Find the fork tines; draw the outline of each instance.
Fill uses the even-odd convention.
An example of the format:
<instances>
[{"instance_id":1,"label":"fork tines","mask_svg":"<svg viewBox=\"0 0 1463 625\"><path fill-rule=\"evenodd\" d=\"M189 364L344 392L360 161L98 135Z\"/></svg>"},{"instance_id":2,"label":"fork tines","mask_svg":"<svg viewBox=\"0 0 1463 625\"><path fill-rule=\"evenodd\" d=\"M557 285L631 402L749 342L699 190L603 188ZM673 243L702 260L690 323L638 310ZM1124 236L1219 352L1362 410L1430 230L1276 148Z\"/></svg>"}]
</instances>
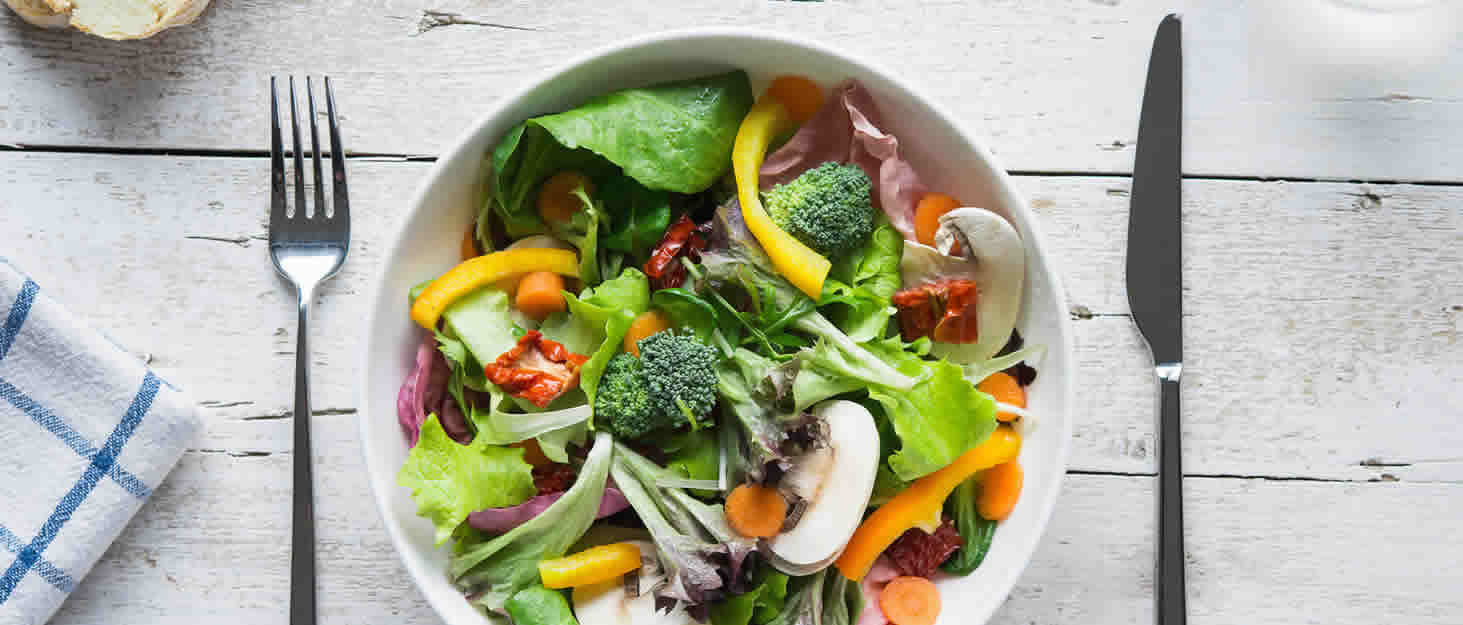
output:
<instances>
[{"instance_id":1,"label":"fork tines","mask_svg":"<svg viewBox=\"0 0 1463 625\"><path fill-rule=\"evenodd\" d=\"M330 77L323 77L327 113L331 163L331 205L326 204L324 173L322 169L319 133L313 87L314 82L309 76L305 77L306 105L308 109L310 144L309 154L312 162L314 199L313 204L306 199L304 156L301 140L300 116L294 76L289 76L288 83L294 186L294 201L289 203L284 149L282 136L277 78L271 76L271 223L288 219L341 220L349 222L349 210L344 163L345 154L341 144L339 125ZM287 211L292 203L293 211Z\"/></svg>"}]
</instances>

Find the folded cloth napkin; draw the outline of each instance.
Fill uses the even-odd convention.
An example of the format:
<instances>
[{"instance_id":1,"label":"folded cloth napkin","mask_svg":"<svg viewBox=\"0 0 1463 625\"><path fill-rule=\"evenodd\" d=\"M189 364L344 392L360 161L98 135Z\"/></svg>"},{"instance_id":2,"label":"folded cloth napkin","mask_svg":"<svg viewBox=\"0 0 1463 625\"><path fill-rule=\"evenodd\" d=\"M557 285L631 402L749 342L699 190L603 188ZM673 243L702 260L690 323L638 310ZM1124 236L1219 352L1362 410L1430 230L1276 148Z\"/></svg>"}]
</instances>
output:
<instances>
[{"instance_id":1,"label":"folded cloth napkin","mask_svg":"<svg viewBox=\"0 0 1463 625\"><path fill-rule=\"evenodd\" d=\"M158 377L135 358L61 306L6 260L0 257L0 625L37 625L48 620L175 464L201 427L196 408L187 395Z\"/></svg>"}]
</instances>

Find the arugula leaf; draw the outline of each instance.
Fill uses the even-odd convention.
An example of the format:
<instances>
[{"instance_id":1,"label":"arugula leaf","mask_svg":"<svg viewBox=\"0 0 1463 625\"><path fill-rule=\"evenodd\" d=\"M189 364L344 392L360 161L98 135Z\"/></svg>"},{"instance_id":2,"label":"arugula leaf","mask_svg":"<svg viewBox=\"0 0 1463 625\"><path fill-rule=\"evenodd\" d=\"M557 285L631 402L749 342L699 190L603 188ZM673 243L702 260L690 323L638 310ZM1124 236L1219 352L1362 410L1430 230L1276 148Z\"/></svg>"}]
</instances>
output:
<instances>
[{"instance_id":1,"label":"arugula leaf","mask_svg":"<svg viewBox=\"0 0 1463 625\"><path fill-rule=\"evenodd\" d=\"M422 426L418 443L410 451L397 476L397 483L412 490L412 496L418 505L417 514L431 520L436 527L436 545L442 545L471 512L483 509L518 505L536 493L531 473L532 467L523 459L524 449L489 445L476 440L468 445L458 444L447 435L433 413Z\"/></svg>"},{"instance_id":2,"label":"arugula leaf","mask_svg":"<svg viewBox=\"0 0 1463 625\"><path fill-rule=\"evenodd\" d=\"M669 225L672 213L669 193L649 189L627 176L619 175L610 177L601 184L597 193L602 203L609 222L608 232L602 240L604 249L622 252L629 255L635 265L643 265Z\"/></svg>"},{"instance_id":3,"label":"arugula leaf","mask_svg":"<svg viewBox=\"0 0 1463 625\"><path fill-rule=\"evenodd\" d=\"M740 70L722 74L623 90L591 98L582 105L565 112L533 118L524 123L530 128L543 129L544 136L520 133L523 137L505 149L510 154L520 148L532 156L542 149L535 146L546 138L570 152L587 150L620 167L626 175L650 189L694 194L711 186L729 170L732 145L742 120L753 104L753 94L747 74ZM525 159L524 164L533 164L534 159Z\"/></svg>"},{"instance_id":4,"label":"arugula leaf","mask_svg":"<svg viewBox=\"0 0 1463 625\"><path fill-rule=\"evenodd\" d=\"M904 391L882 386L870 387L870 397L881 404L902 444L900 450L889 457L888 464L898 479L909 481L940 469L971 448L985 440L996 427L996 406L991 396L978 390L966 379L962 368L947 361L927 361L902 349L897 338L867 344L869 350L906 375L923 377L911 390Z\"/></svg>"},{"instance_id":5,"label":"arugula leaf","mask_svg":"<svg viewBox=\"0 0 1463 625\"><path fill-rule=\"evenodd\" d=\"M574 485L539 515L506 533L489 540L474 541L451 558L449 572L459 586L470 593L479 593L478 602L492 610L501 612L507 599L523 589L539 583L538 561L560 557L581 537L594 521L605 489L612 453L613 441L608 433L599 433Z\"/></svg>"},{"instance_id":6,"label":"arugula leaf","mask_svg":"<svg viewBox=\"0 0 1463 625\"><path fill-rule=\"evenodd\" d=\"M581 185L570 192L581 202L581 209L573 214L568 223L560 224L551 224L550 228L556 237L573 245L579 250L580 266L580 278L586 285L593 286L601 282L598 247L598 239L603 213L602 205L591 198L587 189Z\"/></svg>"}]
</instances>

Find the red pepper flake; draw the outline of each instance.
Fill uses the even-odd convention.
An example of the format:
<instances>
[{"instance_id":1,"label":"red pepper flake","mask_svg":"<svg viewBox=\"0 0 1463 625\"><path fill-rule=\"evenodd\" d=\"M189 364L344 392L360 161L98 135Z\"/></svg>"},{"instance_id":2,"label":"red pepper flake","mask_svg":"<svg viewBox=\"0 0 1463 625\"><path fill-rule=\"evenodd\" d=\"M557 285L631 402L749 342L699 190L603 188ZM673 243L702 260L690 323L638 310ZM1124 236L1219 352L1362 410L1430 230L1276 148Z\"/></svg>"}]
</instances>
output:
<instances>
[{"instance_id":1,"label":"red pepper flake","mask_svg":"<svg viewBox=\"0 0 1463 625\"><path fill-rule=\"evenodd\" d=\"M972 343L978 341L978 291L976 283L970 280L952 279L905 289L894 294L891 300L898 310L902 339L910 342L926 335L938 342L951 343Z\"/></svg>"},{"instance_id":2,"label":"red pepper flake","mask_svg":"<svg viewBox=\"0 0 1463 625\"><path fill-rule=\"evenodd\" d=\"M918 528L909 529L885 551L885 555L906 575L924 577L928 578L933 575L942 563L963 546L964 540L955 529L952 520L946 518L933 535Z\"/></svg>"},{"instance_id":3,"label":"red pepper flake","mask_svg":"<svg viewBox=\"0 0 1463 625\"><path fill-rule=\"evenodd\" d=\"M542 409L559 396L575 387L578 383L580 367L588 360L587 356L572 353L557 342L542 338L542 334L536 330L530 330L523 335L515 346L484 367L486 377L509 394L526 399Z\"/></svg>"},{"instance_id":4,"label":"red pepper flake","mask_svg":"<svg viewBox=\"0 0 1463 625\"><path fill-rule=\"evenodd\" d=\"M543 495L566 491L571 487L576 478L576 471L569 465L556 463L533 468L532 475L538 495Z\"/></svg>"},{"instance_id":5,"label":"red pepper flake","mask_svg":"<svg viewBox=\"0 0 1463 625\"><path fill-rule=\"evenodd\" d=\"M679 259L685 257L695 262L700 262L699 252L706 249L711 222L699 226L686 215L682 215L676 222L669 226L644 267L644 273L650 278L652 289L674 288L683 285L686 274L686 269Z\"/></svg>"}]
</instances>

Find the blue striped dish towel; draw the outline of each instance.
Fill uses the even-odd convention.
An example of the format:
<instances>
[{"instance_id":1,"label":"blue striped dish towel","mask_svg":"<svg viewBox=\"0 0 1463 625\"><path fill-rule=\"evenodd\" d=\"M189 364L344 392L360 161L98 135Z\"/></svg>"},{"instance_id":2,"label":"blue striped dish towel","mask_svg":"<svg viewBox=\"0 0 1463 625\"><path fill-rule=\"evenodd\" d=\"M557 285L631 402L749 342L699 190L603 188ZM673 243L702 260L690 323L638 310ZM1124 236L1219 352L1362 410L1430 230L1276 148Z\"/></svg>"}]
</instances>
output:
<instances>
[{"instance_id":1,"label":"blue striped dish towel","mask_svg":"<svg viewBox=\"0 0 1463 625\"><path fill-rule=\"evenodd\" d=\"M0 625L37 625L48 620L175 464L201 427L197 410L189 397L159 378L143 364L69 312L11 264L0 257L0 415Z\"/></svg>"}]
</instances>

